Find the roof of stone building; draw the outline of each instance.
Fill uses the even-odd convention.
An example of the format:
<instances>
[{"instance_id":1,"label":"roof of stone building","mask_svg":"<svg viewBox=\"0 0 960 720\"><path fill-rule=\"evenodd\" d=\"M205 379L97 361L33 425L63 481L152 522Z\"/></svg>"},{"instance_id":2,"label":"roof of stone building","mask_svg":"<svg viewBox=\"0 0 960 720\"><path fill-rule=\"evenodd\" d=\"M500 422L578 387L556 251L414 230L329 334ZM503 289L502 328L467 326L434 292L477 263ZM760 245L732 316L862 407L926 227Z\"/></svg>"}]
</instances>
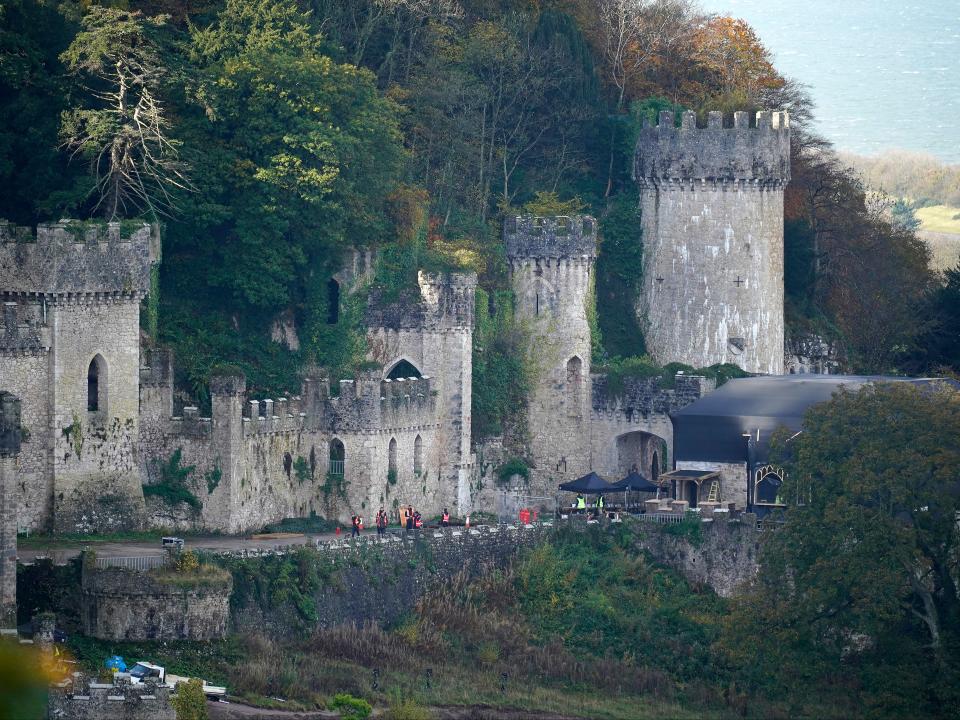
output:
<instances>
[{"instance_id":1,"label":"roof of stone building","mask_svg":"<svg viewBox=\"0 0 960 720\"><path fill-rule=\"evenodd\" d=\"M746 433L754 439L754 462L763 462L768 458L770 438L781 426L797 432L801 429L804 414L813 405L830 400L833 394L842 388L856 390L870 383L883 382L907 382L918 385L929 385L936 382L945 382L960 390L960 382L934 378L911 378L886 376L814 375L786 375L782 376L761 376L731 380L713 392L671 415L674 427L675 457L677 461L700 461L722 463L744 463L747 459Z\"/></svg>"}]
</instances>

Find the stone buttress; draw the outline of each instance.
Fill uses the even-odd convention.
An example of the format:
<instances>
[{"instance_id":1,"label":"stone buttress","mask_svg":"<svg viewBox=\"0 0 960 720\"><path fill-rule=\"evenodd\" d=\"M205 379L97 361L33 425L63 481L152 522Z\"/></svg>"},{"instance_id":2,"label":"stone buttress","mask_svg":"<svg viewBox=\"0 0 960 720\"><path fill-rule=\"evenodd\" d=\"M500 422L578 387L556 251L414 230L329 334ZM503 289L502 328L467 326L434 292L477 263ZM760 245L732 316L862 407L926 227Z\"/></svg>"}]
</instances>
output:
<instances>
[{"instance_id":1,"label":"stone buttress","mask_svg":"<svg viewBox=\"0 0 960 720\"><path fill-rule=\"evenodd\" d=\"M754 128L745 112L734 113L733 127L724 128L722 113L710 112L707 128L697 128L695 112L684 113L681 128L674 127L673 112L661 112L658 127L644 127L636 145L634 177L640 188L644 260L642 292L638 310L651 354L661 364L677 361L697 367L733 362L749 372L779 374L783 372L784 325L783 308L783 191L790 178L790 127L787 113L758 112Z\"/></svg>"}]
</instances>

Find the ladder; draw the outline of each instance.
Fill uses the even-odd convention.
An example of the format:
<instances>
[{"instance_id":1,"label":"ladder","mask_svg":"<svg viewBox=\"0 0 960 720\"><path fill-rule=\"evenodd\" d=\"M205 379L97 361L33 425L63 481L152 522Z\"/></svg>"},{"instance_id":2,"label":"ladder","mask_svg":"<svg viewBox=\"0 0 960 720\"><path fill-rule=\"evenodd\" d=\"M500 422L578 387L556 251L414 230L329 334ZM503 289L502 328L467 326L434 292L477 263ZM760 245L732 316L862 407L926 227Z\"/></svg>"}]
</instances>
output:
<instances>
[{"instance_id":1,"label":"ladder","mask_svg":"<svg viewBox=\"0 0 960 720\"><path fill-rule=\"evenodd\" d=\"M707 500L709 502L720 502L720 484L718 479L714 479L711 484Z\"/></svg>"}]
</instances>

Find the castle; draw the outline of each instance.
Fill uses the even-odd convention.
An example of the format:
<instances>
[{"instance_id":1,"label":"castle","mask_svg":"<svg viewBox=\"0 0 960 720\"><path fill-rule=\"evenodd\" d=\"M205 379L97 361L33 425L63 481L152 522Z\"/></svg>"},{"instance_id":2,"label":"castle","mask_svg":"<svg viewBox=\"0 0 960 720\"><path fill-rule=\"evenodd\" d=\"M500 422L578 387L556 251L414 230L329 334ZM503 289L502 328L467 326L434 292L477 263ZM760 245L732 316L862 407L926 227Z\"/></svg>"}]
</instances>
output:
<instances>
[{"instance_id":1,"label":"castle","mask_svg":"<svg viewBox=\"0 0 960 720\"><path fill-rule=\"evenodd\" d=\"M366 323L371 369L341 383L334 393L322 372L309 372L295 393L277 398L248 398L245 378L236 371L222 371L210 379L211 413L206 419L195 406L176 406L170 353L140 348L140 304L148 294L161 250L157 228L134 223L100 225L61 221L35 230L0 226L0 291L5 310L0 345L0 389L20 398L22 445L16 458L16 525L20 531L90 532L147 526L229 532L251 531L286 517L373 515L379 507L416 506L428 517L446 508L459 515L490 505L495 465L505 457L497 442L471 445L472 354L476 278L473 274L419 275L417 302L367 310ZM640 314L654 358L697 366L732 361L753 372L783 373L783 188L789 179L789 123L785 113L758 113L755 127L739 112L728 129L714 112L703 129L689 112L677 129L669 112L639 136L634 173L641 192L644 263ZM591 370L590 304L597 247L597 221L587 216L543 218L516 216L505 219L504 236L517 317L530 331L534 384L527 411L529 476L524 493L551 498L558 483L592 470L613 477L635 468L653 477L672 466L672 427L669 414L711 390L706 378L678 376L673 387L663 388L658 378L639 379L617 389ZM347 293L372 263L358 252L352 265L330 280ZM175 473L196 502L166 502L160 490Z\"/></svg>"}]
</instances>

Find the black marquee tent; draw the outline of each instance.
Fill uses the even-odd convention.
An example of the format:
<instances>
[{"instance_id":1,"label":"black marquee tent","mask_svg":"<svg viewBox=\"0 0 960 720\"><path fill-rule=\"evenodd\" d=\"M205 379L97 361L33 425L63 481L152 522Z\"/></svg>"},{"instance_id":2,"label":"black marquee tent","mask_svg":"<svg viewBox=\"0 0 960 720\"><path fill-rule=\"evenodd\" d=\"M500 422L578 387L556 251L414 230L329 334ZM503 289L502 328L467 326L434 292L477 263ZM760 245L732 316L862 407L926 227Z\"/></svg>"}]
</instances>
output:
<instances>
[{"instance_id":1,"label":"black marquee tent","mask_svg":"<svg viewBox=\"0 0 960 720\"><path fill-rule=\"evenodd\" d=\"M650 493L656 493L659 488L656 484L650 482L636 471L632 471L628 475L618 482L610 485L609 490L613 492L619 492L628 491Z\"/></svg>"},{"instance_id":2,"label":"black marquee tent","mask_svg":"<svg viewBox=\"0 0 960 720\"><path fill-rule=\"evenodd\" d=\"M559 485L560 490L588 494L600 494L610 492L612 488L611 484L604 480L594 472L590 473L570 482L564 483Z\"/></svg>"}]
</instances>

